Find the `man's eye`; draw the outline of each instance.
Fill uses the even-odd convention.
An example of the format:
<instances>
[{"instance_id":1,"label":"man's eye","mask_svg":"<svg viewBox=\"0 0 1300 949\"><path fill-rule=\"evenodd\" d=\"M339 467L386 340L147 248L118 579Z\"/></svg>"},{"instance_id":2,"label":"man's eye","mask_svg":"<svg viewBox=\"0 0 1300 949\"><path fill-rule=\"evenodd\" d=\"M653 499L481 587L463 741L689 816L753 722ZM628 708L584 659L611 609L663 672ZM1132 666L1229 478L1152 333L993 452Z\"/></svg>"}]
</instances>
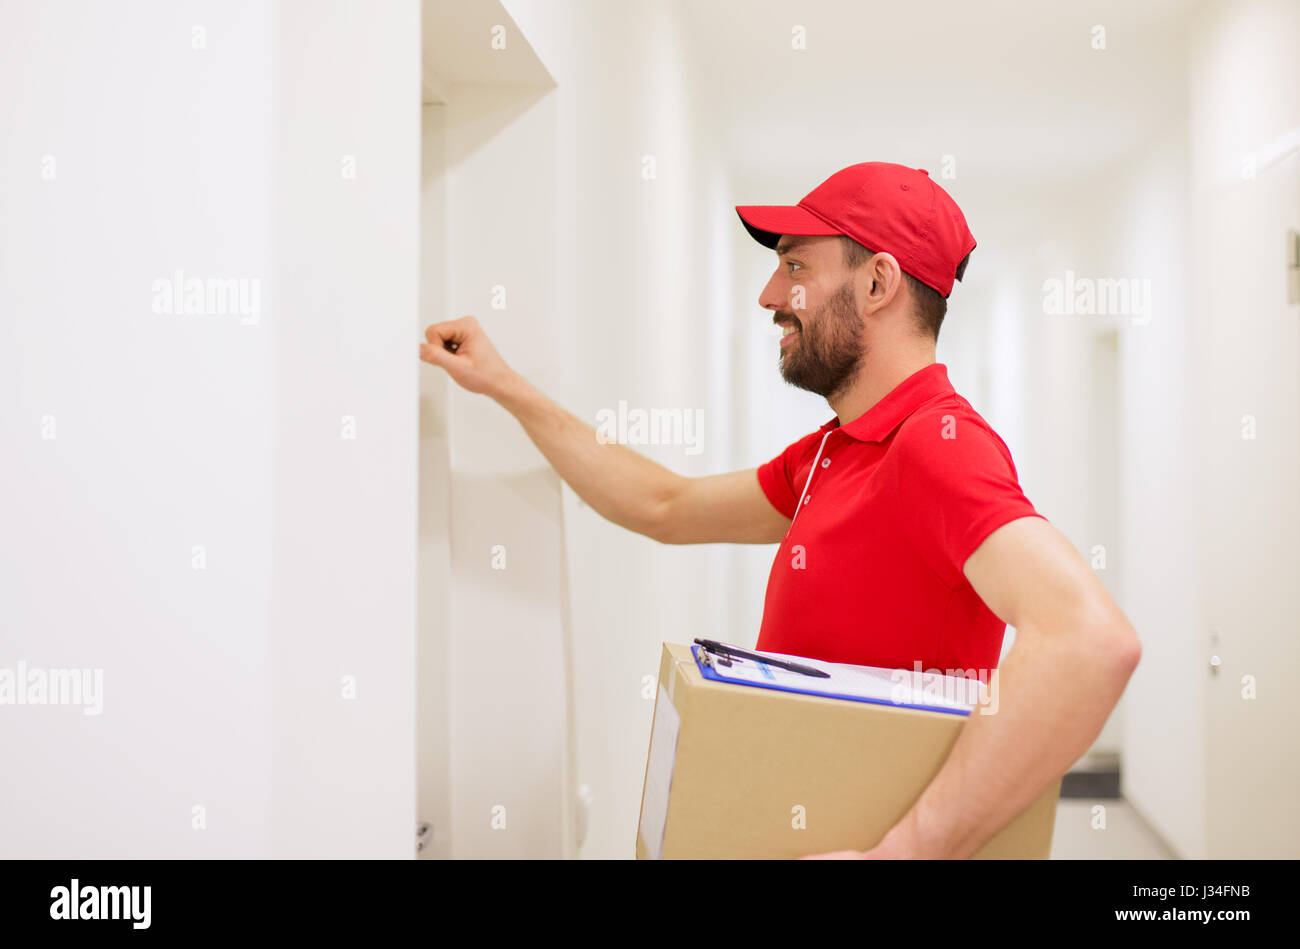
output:
<instances>
[{"instance_id":1,"label":"man's eye","mask_svg":"<svg viewBox=\"0 0 1300 949\"><path fill-rule=\"evenodd\" d=\"M791 272L793 272L795 268L801 266L801 265L794 261L788 261L787 265L790 269Z\"/></svg>"}]
</instances>

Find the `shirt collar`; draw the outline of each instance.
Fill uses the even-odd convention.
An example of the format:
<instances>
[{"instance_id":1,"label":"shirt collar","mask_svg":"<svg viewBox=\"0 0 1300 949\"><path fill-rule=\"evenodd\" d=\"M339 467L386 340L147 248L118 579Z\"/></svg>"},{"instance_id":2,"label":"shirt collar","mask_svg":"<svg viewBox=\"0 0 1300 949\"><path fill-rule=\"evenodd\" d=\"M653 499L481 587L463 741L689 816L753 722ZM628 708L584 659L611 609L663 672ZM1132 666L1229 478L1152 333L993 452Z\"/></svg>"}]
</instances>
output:
<instances>
[{"instance_id":1,"label":"shirt collar","mask_svg":"<svg viewBox=\"0 0 1300 949\"><path fill-rule=\"evenodd\" d=\"M954 390L948 379L945 364L936 362L917 371L900 383L869 410L842 427L837 416L820 427L821 432L842 428L843 432L856 440L868 442L881 442L921 405L939 396L953 394Z\"/></svg>"}]
</instances>

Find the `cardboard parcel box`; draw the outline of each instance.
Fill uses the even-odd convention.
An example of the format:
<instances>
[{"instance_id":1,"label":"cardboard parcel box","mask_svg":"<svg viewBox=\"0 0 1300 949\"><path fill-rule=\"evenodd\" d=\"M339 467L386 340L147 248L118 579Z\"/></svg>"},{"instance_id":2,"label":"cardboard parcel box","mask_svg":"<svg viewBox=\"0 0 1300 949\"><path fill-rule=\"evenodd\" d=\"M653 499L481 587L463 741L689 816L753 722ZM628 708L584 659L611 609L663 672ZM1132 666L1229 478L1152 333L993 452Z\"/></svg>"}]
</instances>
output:
<instances>
[{"instance_id":1,"label":"cardboard parcel box","mask_svg":"<svg viewBox=\"0 0 1300 949\"><path fill-rule=\"evenodd\" d=\"M970 720L967 715L808 695L708 680L702 675L687 645L664 644L636 848L637 858L792 858L812 853L873 847L907 811L942 766L962 727ZM974 855L978 858L1048 858L1060 785L1059 778Z\"/></svg>"}]
</instances>

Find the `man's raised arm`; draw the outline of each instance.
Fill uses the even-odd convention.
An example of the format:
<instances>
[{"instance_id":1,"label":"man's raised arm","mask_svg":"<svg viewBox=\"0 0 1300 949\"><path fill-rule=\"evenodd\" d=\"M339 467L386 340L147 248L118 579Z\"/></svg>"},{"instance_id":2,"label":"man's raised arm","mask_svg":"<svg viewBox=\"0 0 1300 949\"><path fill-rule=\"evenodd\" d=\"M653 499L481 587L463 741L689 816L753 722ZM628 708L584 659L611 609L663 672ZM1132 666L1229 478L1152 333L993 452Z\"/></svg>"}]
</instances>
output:
<instances>
[{"instance_id":1,"label":"man's raised arm","mask_svg":"<svg viewBox=\"0 0 1300 949\"><path fill-rule=\"evenodd\" d=\"M608 520L661 542L677 544L714 542L773 543L781 540L790 522L772 506L760 488L753 469L700 478L684 477L618 443L601 444L592 428L539 391L507 365L473 316L467 317L430 326L420 350L421 360L443 368L463 389L491 397L514 416L556 471L591 508Z\"/></svg>"}]
</instances>

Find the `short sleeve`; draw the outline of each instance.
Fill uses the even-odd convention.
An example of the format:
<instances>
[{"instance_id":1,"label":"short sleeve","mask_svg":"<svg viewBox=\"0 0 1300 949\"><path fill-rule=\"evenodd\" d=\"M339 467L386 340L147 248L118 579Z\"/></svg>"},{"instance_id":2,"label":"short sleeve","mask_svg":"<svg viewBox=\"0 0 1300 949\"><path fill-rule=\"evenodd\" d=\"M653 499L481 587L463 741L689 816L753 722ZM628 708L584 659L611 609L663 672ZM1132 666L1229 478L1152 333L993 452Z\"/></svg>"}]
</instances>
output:
<instances>
[{"instance_id":1,"label":"short sleeve","mask_svg":"<svg viewBox=\"0 0 1300 949\"><path fill-rule=\"evenodd\" d=\"M804 437L789 446L780 454L757 469L758 482L765 495L776 510L789 519L793 519L803 485L799 478L801 473L805 478L811 465L811 458L824 434L819 430Z\"/></svg>"},{"instance_id":2,"label":"short sleeve","mask_svg":"<svg viewBox=\"0 0 1300 949\"><path fill-rule=\"evenodd\" d=\"M912 419L905 438L900 438L892 448L899 453L895 470L901 512L914 548L951 588L961 584L965 561L993 531L1013 520L1029 516L1041 517L1021 489L1010 453L998 435L977 419L949 415L944 418Z\"/></svg>"}]
</instances>

